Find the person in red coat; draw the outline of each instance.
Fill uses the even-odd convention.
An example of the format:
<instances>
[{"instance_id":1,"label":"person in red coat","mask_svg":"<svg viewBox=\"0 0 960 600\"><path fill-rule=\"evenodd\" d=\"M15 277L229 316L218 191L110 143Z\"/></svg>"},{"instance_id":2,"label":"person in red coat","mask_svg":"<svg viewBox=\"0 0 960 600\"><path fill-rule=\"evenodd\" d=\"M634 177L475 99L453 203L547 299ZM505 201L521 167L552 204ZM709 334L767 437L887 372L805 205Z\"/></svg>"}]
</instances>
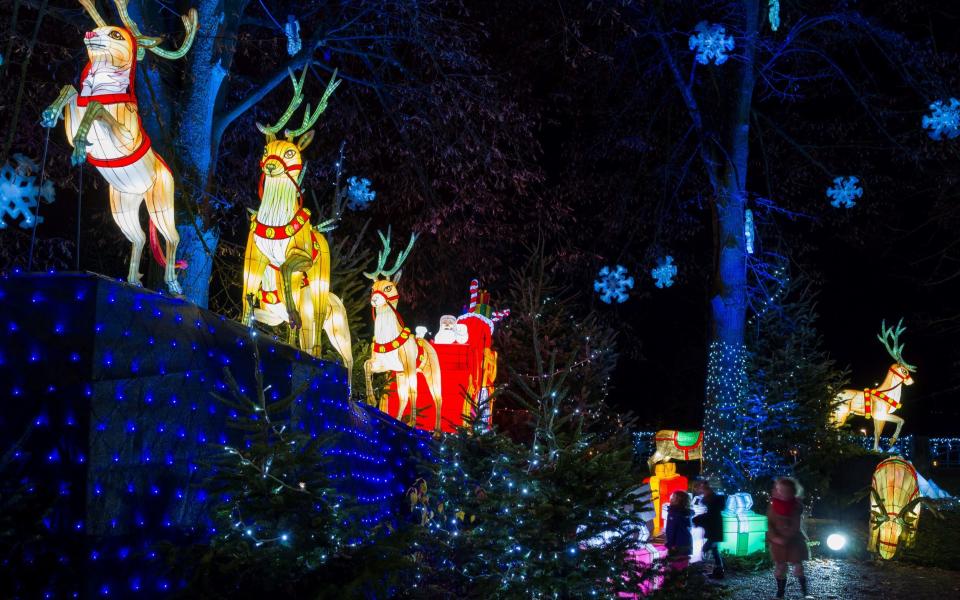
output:
<instances>
[{"instance_id":1,"label":"person in red coat","mask_svg":"<svg viewBox=\"0 0 960 600\"><path fill-rule=\"evenodd\" d=\"M807 539L803 529L803 505L800 499L802 489L797 481L788 477L781 477L774 482L771 503L767 512L768 527L767 534L777 587L777 598L785 598L787 564L793 564L793 572L799 583L804 598L809 598L807 584L802 561L809 558Z\"/></svg>"}]
</instances>

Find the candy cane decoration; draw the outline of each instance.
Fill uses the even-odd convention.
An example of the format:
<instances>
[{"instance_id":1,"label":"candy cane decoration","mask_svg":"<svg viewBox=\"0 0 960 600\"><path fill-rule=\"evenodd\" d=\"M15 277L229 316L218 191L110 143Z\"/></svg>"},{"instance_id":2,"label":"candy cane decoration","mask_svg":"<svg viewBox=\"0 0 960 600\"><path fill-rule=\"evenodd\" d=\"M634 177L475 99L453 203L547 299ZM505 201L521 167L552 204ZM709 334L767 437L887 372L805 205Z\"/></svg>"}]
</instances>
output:
<instances>
[{"instance_id":1,"label":"candy cane decoration","mask_svg":"<svg viewBox=\"0 0 960 600\"><path fill-rule=\"evenodd\" d=\"M470 285L470 301L468 313L475 313L478 302L479 283L478 279L472 279Z\"/></svg>"}]
</instances>

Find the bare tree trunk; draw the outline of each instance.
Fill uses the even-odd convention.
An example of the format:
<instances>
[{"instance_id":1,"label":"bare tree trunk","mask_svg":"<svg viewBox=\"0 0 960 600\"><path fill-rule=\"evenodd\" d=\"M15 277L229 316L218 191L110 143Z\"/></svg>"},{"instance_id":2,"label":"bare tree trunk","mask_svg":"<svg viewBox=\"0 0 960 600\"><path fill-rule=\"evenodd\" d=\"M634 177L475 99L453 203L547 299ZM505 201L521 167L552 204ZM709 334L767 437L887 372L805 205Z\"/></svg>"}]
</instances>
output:
<instances>
[{"instance_id":1,"label":"bare tree trunk","mask_svg":"<svg viewBox=\"0 0 960 600\"><path fill-rule=\"evenodd\" d=\"M740 436L739 419L747 387L745 339L745 327L747 304L747 282L744 216L748 197L746 183L749 152L749 122L755 79L754 67L759 21L758 0L743 0L744 21L740 68L728 125L724 162L715 204L716 251L717 255L713 297L711 301L712 328L709 349L704 422L704 448L705 470L724 479L723 473L730 473L731 462L736 463Z\"/></svg>"}]
</instances>

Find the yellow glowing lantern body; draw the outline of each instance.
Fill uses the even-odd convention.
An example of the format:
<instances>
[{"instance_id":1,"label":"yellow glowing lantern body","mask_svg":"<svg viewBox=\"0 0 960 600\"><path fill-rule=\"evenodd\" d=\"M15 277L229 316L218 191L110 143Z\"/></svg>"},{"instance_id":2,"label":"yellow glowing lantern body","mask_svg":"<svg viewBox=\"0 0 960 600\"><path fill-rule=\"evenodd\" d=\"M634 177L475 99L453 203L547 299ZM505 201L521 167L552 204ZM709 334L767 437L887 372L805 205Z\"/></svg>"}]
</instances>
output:
<instances>
[{"instance_id":1,"label":"yellow glowing lantern body","mask_svg":"<svg viewBox=\"0 0 960 600\"><path fill-rule=\"evenodd\" d=\"M303 100L302 90L308 68L304 70L299 81L290 73L294 88L294 97L281 119L273 126L256 125L266 136L259 187L260 207L252 216L245 254L243 291L244 309L242 320L249 325L254 319L272 326L287 321L299 332L299 347L319 358L322 348L321 330L325 331L342 359L350 377L353 362L350 333L345 308L339 298L330 291L330 254L328 242L322 233L325 223L315 229L310 222L310 211L302 206L301 182L303 171L302 152L312 141L314 134L311 128L325 109L330 96L339 84L334 74L316 110L312 114L308 106L303 125L298 130L286 130L286 139L277 139L275 134L284 126Z\"/></svg>"},{"instance_id":2,"label":"yellow glowing lantern body","mask_svg":"<svg viewBox=\"0 0 960 600\"><path fill-rule=\"evenodd\" d=\"M64 86L58 97L41 115L41 125L52 128L63 113L67 140L74 148L71 159L75 166L89 161L108 182L111 211L115 221L132 246L127 281L140 286L139 266L146 237L139 220L140 205L146 202L149 218L151 248L157 261L165 268L164 280L171 293L182 293L174 269L185 267L185 263L176 264L176 251L179 241L174 219L174 181L169 167L151 146L151 141L141 126L134 86L137 61L143 58L145 49L170 60L180 58L189 50L197 29L197 13L194 8L181 18L186 29L186 37L181 47L174 51L159 49L160 38L143 35L127 13L127 0L114 0L124 27L109 26L99 14L92 0L79 1L98 26L85 34L84 42L90 62L82 72L79 92L72 86ZM166 241L165 248L161 249L157 235L158 230Z\"/></svg>"},{"instance_id":3,"label":"yellow glowing lantern body","mask_svg":"<svg viewBox=\"0 0 960 600\"><path fill-rule=\"evenodd\" d=\"M890 366L882 384L876 389L869 388L861 390L847 389L839 393L835 398L837 406L833 415L833 423L837 428L842 427L851 415L863 416L874 421L874 451L879 451L879 441L885 422L895 423L896 427L890 441L891 446L896 442L904 422L902 418L892 413L900 407L903 388L914 383L912 373L917 369L902 359L903 344L899 344L899 337L905 330L901 320L896 328L886 328L884 322L878 337L890 355L896 362Z\"/></svg>"},{"instance_id":4,"label":"yellow glowing lantern body","mask_svg":"<svg viewBox=\"0 0 960 600\"><path fill-rule=\"evenodd\" d=\"M883 460L876 468L872 477L871 496L871 520L868 550L877 554L883 559L890 559L894 557L900 544L909 547L914 543L920 512L920 491L916 472L912 464L899 456Z\"/></svg>"},{"instance_id":5,"label":"yellow glowing lantern body","mask_svg":"<svg viewBox=\"0 0 960 600\"><path fill-rule=\"evenodd\" d=\"M397 311L399 296L397 285L401 275L400 268L412 249L417 235L412 235L407 248L398 255L392 268L387 270L385 266L391 252L389 228L386 235L379 233L383 247L378 256L378 267L371 273L363 274L373 281L370 300L374 319L374 339L371 348L371 356L364 364L367 398L372 400L374 396L372 382L372 373L394 372L399 404L395 419L401 419L409 402L411 408L409 419L410 425L415 426L417 418L418 373L422 373L434 402L435 410L434 432L440 433L441 429L442 396L441 373L438 354L431 344L413 335Z\"/></svg>"}]
</instances>

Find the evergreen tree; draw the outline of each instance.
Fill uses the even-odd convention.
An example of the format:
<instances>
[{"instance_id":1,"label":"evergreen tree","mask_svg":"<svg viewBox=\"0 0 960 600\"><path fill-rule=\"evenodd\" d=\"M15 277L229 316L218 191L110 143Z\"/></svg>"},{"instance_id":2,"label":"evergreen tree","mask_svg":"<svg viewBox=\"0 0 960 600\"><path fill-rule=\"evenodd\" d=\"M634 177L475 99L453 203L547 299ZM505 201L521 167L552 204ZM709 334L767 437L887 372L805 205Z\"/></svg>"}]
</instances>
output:
<instances>
[{"instance_id":1,"label":"evergreen tree","mask_svg":"<svg viewBox=\"0 0 960 600\"><path fill-rule=\"evenodd\" d=\"M429 535L424 539L418 590L425 598L438 596L472 598L610 597L616 590L629 588L632 568L625 553L636 541L638 526L630 519L628 494L640 477L632 472L632 448L626 423L610 414L603 401L609 369L615 360L612 345L599 346L593 334L604 330L595 315L577 316L572 309L571 296L553 282L549 262L538 247L529 262L515 272L515 285L511 296L510 379L506 393L529 414L531 435L518 441L474 423L442 441L430 491L410 494ZM516 371L515 365L531 365L529 372Z\"/></svg>"},{"instance_id":2,"label":"evergreen tree","mask_svg":"<svg viewBox=\"0 0 960 600\"><path fill-rule=\"evenodd\" d=\"M754 317L749 320L750 330L748 367L750 383L745 409L740 416L743 438L736 459L739 486L761 495L768 491L772 479L789 471L799 476L813 495L824 489L829 468L850 449L829 422L835 395L846 382L847 372L837 367L823 346L822 338L816 328L817 315L814 292L805 277L789 278L784 266L771 270L778 277L774 287L761 290Z\"/></svg>"}]
</instances>

